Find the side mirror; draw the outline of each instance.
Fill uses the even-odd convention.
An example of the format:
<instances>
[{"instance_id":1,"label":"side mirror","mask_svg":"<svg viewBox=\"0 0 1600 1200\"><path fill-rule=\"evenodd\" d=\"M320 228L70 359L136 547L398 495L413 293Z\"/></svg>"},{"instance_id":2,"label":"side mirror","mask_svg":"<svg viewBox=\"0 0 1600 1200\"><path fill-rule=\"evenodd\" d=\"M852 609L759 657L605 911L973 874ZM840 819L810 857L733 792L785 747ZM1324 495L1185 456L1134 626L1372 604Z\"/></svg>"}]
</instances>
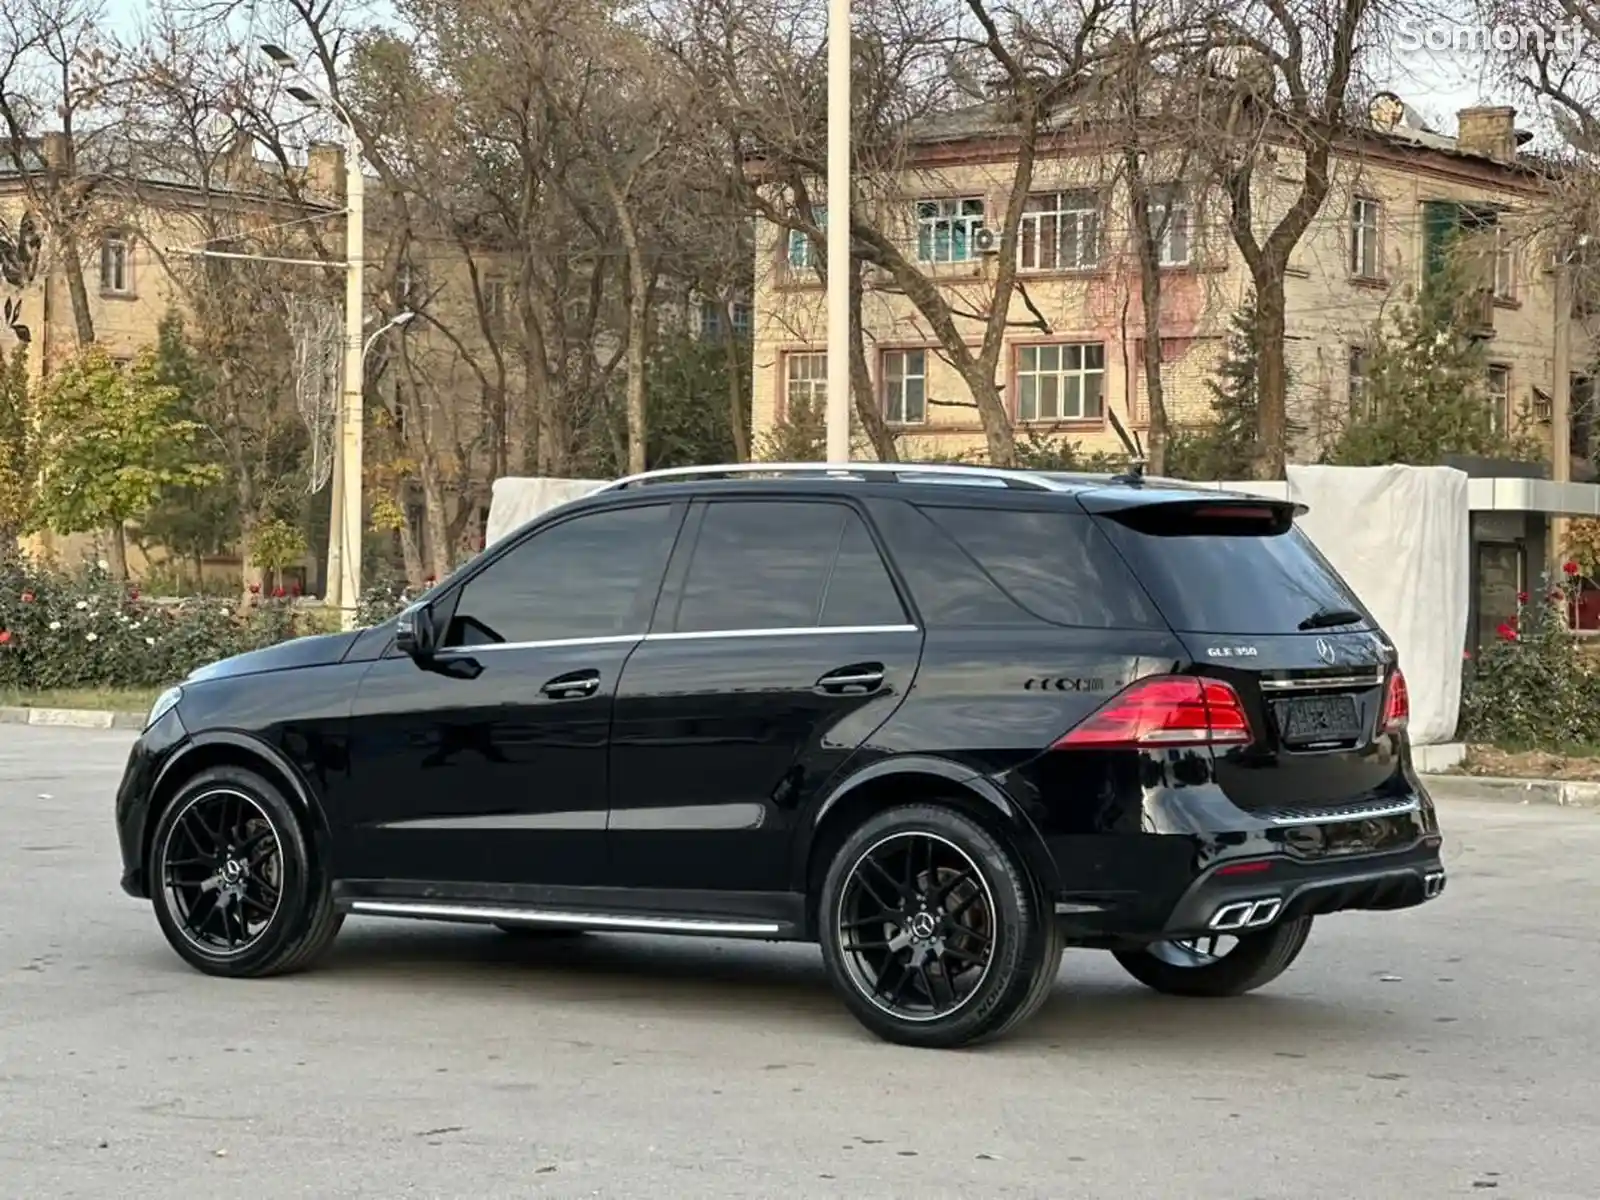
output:
<instances>
[{"instance_id":1,"label":"side mirror","mask_svg":"<svg viewBox=\"0 0 1600 1200\"><path fill-rule=\"evenodd\" d=\"M437 648L438 640L433 611L430 604L419 603L405 610L397 619L395 629L397 650L420 662L432 658Z\"/></svg>"}]
</instances>

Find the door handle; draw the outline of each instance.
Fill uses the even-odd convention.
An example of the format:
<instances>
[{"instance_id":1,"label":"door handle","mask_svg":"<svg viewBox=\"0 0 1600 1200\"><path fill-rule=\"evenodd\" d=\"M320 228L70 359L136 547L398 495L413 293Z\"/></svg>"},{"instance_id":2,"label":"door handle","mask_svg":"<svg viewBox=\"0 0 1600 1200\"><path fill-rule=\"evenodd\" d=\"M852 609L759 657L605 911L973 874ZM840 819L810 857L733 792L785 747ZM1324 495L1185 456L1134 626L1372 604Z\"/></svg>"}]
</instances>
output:
<instances>
[{"instance_id":1,"label":"door handle","mask_svg":"<svg viewBox=\"0 0 1600 1200\"><path fill-rule=\"evenodd\" d=\"M543 695L552 699L574 699L590 696L598 691L600 684L600 673L595 670L586 670L561 675L545 683L540 690Z\"/></svg>"},{"instance_id":2,"label":"door handle","mask_svg":"<svg viewBox=\"0 0 1600 1200\"><path fill-rule=\"evenodd\" d=\"M876 663L862 663L840 668L826 674L819 679L816 685L819 690L831 694L871 694L883 686L885 675L883 665Z\"/></svg>"}]
</instances>

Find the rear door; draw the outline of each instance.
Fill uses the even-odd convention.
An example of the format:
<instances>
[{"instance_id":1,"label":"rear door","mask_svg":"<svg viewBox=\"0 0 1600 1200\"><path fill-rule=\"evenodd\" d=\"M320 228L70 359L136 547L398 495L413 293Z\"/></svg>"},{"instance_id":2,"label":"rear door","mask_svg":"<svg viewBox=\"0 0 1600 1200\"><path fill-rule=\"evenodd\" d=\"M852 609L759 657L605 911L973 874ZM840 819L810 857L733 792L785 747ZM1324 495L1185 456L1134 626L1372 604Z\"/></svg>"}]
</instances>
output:
<instances>
[{"instance_id":1,"label":"rear door","mask_svg":"<svg viewBox=\"0 0 1600 1200\"><path fill-rule=\"evenodd\" d=\"M1397 739L1382 731L1386 688L1396 662L1392 646L1354 593L1293 522L1292 505L1232 498L1196 500L1192 493L1144 494L1127 489L1092 493L1082 498L1135 572L1202 672L1228 681L1241 694L1256 737L1252 744L1219 755L1217 779L1235 803L1248 809L1301 808L1356 803L1406 791Z\"/></svg>"},{"instance_id":2,"label":"rear door","mask_svg":"<svg viewBox=\"0 0 1600 1200\"><path fill-rule=\"evenodd\" d=\"M913 682L922 644L865 520L854 506L843 501L741 498L708 500L692 511L668 574L651 632L627 661L617 693L611 741L609 846L615 882L622 886L712 892L776 892L786 887L789 843L804 803L903 701Z\"/></svg>"}]
</instances>

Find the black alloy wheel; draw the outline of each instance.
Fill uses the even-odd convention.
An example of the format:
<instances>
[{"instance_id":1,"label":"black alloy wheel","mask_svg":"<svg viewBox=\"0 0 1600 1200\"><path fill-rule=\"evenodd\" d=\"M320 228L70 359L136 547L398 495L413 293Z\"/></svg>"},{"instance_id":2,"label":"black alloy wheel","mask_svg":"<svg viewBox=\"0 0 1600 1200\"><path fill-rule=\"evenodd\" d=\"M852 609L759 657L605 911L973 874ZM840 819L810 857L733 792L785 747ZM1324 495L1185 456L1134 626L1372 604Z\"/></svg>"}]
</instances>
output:
<instances>
[{"instance_id":1,"label":"black alloy wheel","mask_svg":"<svg viewBox=\"0 0 1600 1200\"><path fill-rule=\"evenodd\" d=\"M228 956L244 954L264 936L282 906L283 852L277 833L261 804L240 790L218 788L197 793L184 803L169 826L162 856L162 885L183 936L201 953Z\"/></svg>"},{"instance_id":2,"label":"black alloy wheel","mask_svg":"<svg viewBox=\"0 0 1600 1200\"><path fill-rule=\"evenodd\" d=\"M287 973L307 966L331 943L344 919L334 906L326 872L315 863L299 816L275 786L254 772L232 766L206 769L185 783L162 812L153 835L148 866L153 907L168 942L188 964L208 974L242 977Z\"/></svg>"},{"instance_id":3,"label":"black alloy wheel","mask_svg":"<svg viewBox=\"0 0 1600 1200\"><path fill-rule=\"evenodd\" d=\"M1010 1028L1043 1001L1059 964L1060 944L1051 920L1043 918L1026 875L1010 851L978 824L954 809L918 805L890 810L867 821L837 853L825 881L819 915L824 954L833 984L858 1018L881 1038L912 1045L949 1048L970 1043Z\"/></svg>"},{"instance_id":4,"label":"black alloy wheel","mask_svg":"<svg viewBox=\"0 0 1600 1200\"><path fill-rule=\"evenodd\" d=\"M1210 998L1237 996L1267 985L1288 969L1303 950L1313 923L1311 916L1279 921L1264 929L1236 935L1208 934L1193 938L1155 942L1141 948L1114 952L1119 963L1138 981L1157 991L1173 995Z\"/></svg>"}]
</instances>

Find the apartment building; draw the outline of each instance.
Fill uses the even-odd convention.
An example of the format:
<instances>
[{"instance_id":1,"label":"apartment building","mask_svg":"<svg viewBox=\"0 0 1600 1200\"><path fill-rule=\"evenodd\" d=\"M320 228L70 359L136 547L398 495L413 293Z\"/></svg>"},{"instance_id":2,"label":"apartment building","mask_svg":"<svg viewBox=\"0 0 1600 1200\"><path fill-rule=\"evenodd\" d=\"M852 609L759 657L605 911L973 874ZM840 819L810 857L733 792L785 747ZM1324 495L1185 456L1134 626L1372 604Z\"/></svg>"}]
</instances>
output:
<instances>
[{"instance_id":1,"label":"apartment building","mask_svg":"<svg viewBox=\"0 0 1600 1200\"><path fill-rule=\"evenodd\" d=\"M146 162L125 142L116 146L114 170L96 160L112 151L79 145L78 171L100 175L77 239L88 312L96 341L122 363L158 341L160 323L170 313L193 314L199 265L208 264L213 297L236 281L240 302L264 306L252 319L281 333L289 356L285 302L294 296L326 296L334 339L343 340L342 271L346 169L343 148L313 144L301 165L288 171L258 159L247 142L204 161L153 148ZM459 239L414 235L391 262L397 224L374 179L368 189L366 234L368 331L375 334L391 315L425 306L432 320L408 323L373 341L368 360L369 424L382 406L397 432L421 418L441 445L473 448L450 468L475 486L450 488L446 523L483 526L491 468L482 435L485 387L515 388L520 355L493 355L488 343L507 338L515 317L512 280L490 251L475 255L471 267ZM27 215L66 157L61 135L51 134L0 158L0 280L9 320L0 330L0 344L8 354L22 349L34 380L79 343L65 249L46 236L30 246L28 231L41 232L40 223ZM403 404L396 370L385 371L386 352L403 335L411 378L426 377L430 389L427 403ZM71 560L94 551L96 535L42 536L35 548ZM294 413L298 402L287 369L272 384L279 413ZM206 574L239 575L238 554L221 554L205 563ZM421 498L408 496L411 524L424 543L437 534L421 516ZM308 591L321 588L319 552L298 573ZM499 363L508 377L487 382L469 359ZM130 565L137 575L152 566L138 547L130 545ZM203 249L240 257L200 258Z\"/></svg>"},{"instance_id":2,"label":"apartment building","mask_svg":"<svg viewBox=\"0 0 1600 1200\"><path fill-rule=\"evenodd\" d=\"M1371 127L1352 136L1335 157L1333 193L1290 259L1286 296L1293 457L1313 459L1361 403L1364 348L1375 322L1431 269L1450 234L1464 229L1484 248L1477 330L1489 357L1487 385L1498 399L1497 421L1548 439L1557 324L1551 252L1540 232L1548 215L1546 186L1519 154L1526 139L1508 106L1462 110L1454 137L1432 130L1395 97L1374 102ZM1185 182L1180 169L1154 156L1148 168L1154 223L1161 227L1161 326L1145 331L1128 193L1103 139L1048 139L1036 163L1017 248L1019 277L1028 297L1014 299L996 381L1017 427L1077 442L1084 451L1121 451L1106 413L1139 430L1149 424L1142 358L1145 337L1160 337L1164 396L1171 423L1202 426L1212 415L1207 387L1223 352L1230 319L1250 291L1249 274L1229 235L1220 198ZM952 305L959 330L978 348L997 263L996 236L1013 180L1013 165L991 104L925 126L906 149L902 178L877 190L878 219ZM985 444L968 388L943 356L924 316L882 276L868 271L863 299L863 327L876 400L905 458L984 454ZM816 244L766 222L757 231L753 411L757 437L781 420L793 401L819 401L826 392L826 319ZM1264 231L1298 195L1303 165L1294 149L1267 148L1271 170L1257 173L1256 209ZM1592 362L1590 328L1582 317L1572 320L1572 364ZM1574 410L1593 386L1573 367Z\"/></svg>"}]
</instances>

